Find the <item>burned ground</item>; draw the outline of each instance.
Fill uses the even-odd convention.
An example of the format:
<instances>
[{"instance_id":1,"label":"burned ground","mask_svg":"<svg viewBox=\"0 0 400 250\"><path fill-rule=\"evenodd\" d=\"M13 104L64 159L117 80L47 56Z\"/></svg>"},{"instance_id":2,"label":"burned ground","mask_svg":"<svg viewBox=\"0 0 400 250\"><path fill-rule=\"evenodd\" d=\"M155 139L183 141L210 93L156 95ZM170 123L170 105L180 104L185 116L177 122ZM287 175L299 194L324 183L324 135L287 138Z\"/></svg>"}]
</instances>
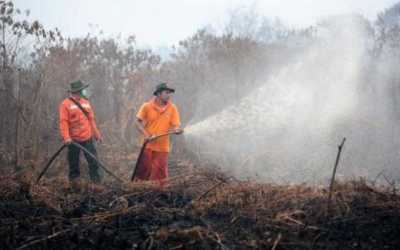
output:
<instances>
[{"instance_id":1,"label":"burned ground","mask_svg":"<svg viewBox=\"0 0 400 250\"><path fill-rule=\"evenodd\" d=\"M38 185L18 180L12 176L2 176L0 183L0 248L5 249L138 249L396 249L400 244L400 198L395 189L379 187L363 180L337 183L331 208L327 211L327 190L323 187L313 187L305 185L277 185L256 183L252 181L240 181L215 173L190 169L186 174L174 177L168 187L161 188L156 185L145 183L126 184L107 182L101 187L82 183L80 191L71 190L66 179L59 178L45 179Z\"/></svg>"}]
</instances>

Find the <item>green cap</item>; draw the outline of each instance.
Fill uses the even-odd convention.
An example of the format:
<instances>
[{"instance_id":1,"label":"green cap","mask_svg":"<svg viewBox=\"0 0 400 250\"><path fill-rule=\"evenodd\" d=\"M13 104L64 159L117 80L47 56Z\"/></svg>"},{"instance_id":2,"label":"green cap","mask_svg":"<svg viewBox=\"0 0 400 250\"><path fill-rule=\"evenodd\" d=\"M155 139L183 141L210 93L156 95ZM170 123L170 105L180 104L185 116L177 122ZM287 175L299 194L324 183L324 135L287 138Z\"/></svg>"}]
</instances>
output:
<instances>
[{"instance_id":1,"label":"green cap","mask_svg":"<svg viewBox=\"0 0 400 250\"><path fill-rule=\"evenodd\" d=\"M79 92L84 89L88 87L90 85L88 84L84 84L79 80L75 81L70 83L70 92L74 93Z\"/></svg>"},{"instance_id":2,"label":"green cap","mask_svg":"<svg viewBox=\"0 0 400 250\"><path fill-rule=\"evenodd\" d=\"M161 83L157 85L155 91L154 90L153 94L156 95L165 90L167 90L173 93L175 92L175 89L171 88L166 84L168 83Z\"/></svg>"}]
</instances>

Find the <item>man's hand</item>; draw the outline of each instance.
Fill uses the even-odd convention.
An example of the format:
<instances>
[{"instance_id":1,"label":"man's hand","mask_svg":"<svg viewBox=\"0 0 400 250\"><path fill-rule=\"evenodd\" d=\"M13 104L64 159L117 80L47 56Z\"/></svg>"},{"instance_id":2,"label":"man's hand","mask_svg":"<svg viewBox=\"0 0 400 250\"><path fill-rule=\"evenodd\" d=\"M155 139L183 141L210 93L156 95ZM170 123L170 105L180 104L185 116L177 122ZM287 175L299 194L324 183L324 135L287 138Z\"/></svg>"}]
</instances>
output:
<instances>
[{"instance_id":1,"label":"man's hand","mask_svg":"<svg viewBox=\"0 0 400 250\"><path fill-rule=\"evenodd\" d=\"M98 142L96 143L102 143L103 142L103 138L100 136L98 137L97 137L94 139Z\"/></svg>"},{"instance_id":2,"label":"man's hand","mask_svg":"<svg viewBox=\"0 0 400 250\"><path fill-rule=\"evenodd\" d=\"M185 131L181 128L175 128L173 129L172 129L169 131L175 134L181 134Z\"/></svg>"},{"instance_id":3,"label":"man's hand","mask_svg":"<svg viewBox=\"0 0 400 250\"><path fill-rule=\"evenodd\" d=\"M68 146L69 145L72 143L72 139L66 139L64 142L64 144Z\"/></svg>"},{"instance_id":4,"label":"man's hand","mask_svg":"<svg viewBox=\"0 0 400 250\"><path fill-rule=\"evenodd\" d=\"M157 136L155 135L148 135L150 134L144 136L145 143L146 142L150 142L154 140Z\"/></svg>"}]
</instances>

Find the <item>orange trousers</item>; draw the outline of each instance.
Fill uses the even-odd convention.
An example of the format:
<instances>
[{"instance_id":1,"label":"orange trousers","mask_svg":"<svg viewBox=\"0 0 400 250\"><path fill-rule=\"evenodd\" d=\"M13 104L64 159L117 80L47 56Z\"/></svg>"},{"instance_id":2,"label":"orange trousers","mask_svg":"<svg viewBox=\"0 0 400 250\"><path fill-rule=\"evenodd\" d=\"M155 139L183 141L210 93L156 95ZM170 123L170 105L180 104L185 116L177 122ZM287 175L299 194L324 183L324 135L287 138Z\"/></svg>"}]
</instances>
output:
<instances>
[{"instance_id":1,"label":"orange trousers","mask_svg":"<svg viewBox=\"0 0 400 250\"><path fill-rule=\"evenodd\" d=\"M141 160L138 165L138 168L136 174L136 178L140 180L148 181L157 181L162 185L166 184L169 176L168 173L168 152L160 152L154 151L150 149L145 149L142 156Z\"/></svg>"}]
</instances>

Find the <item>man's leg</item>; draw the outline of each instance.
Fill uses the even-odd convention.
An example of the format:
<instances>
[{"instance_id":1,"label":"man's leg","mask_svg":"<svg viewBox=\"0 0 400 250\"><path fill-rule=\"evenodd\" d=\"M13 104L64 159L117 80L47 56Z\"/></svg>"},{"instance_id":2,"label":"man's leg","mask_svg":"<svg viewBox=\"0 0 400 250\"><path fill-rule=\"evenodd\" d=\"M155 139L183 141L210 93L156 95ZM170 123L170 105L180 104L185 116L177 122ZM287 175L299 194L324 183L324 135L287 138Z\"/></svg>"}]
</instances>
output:
<instances>
[{"instance_id":1,"label":"man's leg","mask_svg":"<svg viewBox=\"0 0 400 250\"><path fill-rule=\"evenodd\" d=\"M139 163L136 170L136 175L135 177L140 180L149 180L152 167L152 157L153 151L150 149L145 149L143 153Z\"/></svg>"},{"instance_id":2,"label":"man's leg","mask_svg":"<svg viewBox=\"0 0 400 250\"><path fill-rule=\"evenodd\" d=\"M69 172L69 180L72 181L77 178L79 178L80 174L79 162L80 150L79 148L71 144L71 145L68 146L68 154Z\"/></svg>"},{"instance_id":3,"label":"man's leg","mask_svg":"<svg viewBox=\"0 0 400 250\"><path fill-rule=\"evenodd\" d=\"M152 167L151 171L150 180L157 181L162 185L166 184L168 180L169 175L168 172L168 153L166 152L153 152L152 159Z\"/></svg>"},{"instance_id":4,"label":"man's leg","mask_svg":"<svg viewBox=\"0 0 400 250\"><path fill-rule=\"evenodd\" d=\"M101 178L99 173L99 169L97 161L90 156L90 155L85 152L84 153L85 157L88 163L89 170L89 174L91 181L97 183L101 181ZM90 140L83 142L81 145L84 147L97 158L97 152L93 142L94 141L90 139Z\"/></svg>"}]
</instances>

